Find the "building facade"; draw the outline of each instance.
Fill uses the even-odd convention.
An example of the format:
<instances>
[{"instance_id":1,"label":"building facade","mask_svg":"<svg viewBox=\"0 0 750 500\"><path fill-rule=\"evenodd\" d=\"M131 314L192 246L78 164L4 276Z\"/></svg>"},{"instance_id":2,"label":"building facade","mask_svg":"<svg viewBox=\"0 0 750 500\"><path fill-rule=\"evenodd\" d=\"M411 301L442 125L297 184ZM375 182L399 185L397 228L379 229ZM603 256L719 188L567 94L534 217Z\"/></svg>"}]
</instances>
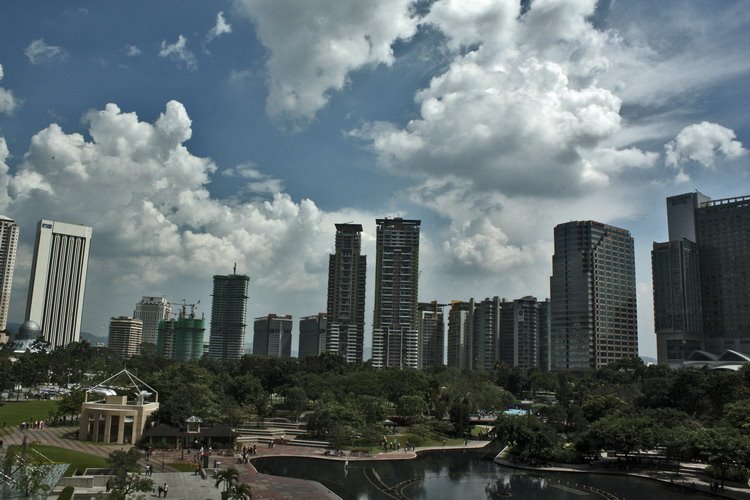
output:
<instances>
[{"instance_id":1,"label":"building facade","mask_svg":"<svg viewBox=\"0 0 750 500\"><path fill-rule=\"evenodd\" d=\"M705 350L718 354L730 349L745 354L750 354L750 195L703 202L695 211L696 236L698 245L704 346Z\"/></svg>"},{"instance_id":2,"label":"building facade","mask_svg":"<svg viewBox=\"0 0 750 500\"><path fill-rule=\"evenodd\" d=\"M419 336L419 359L418 364L419 368L424 368L432 366L444 366L445 321L444 320L443 308L446 304L440 304L436 301L430 302L421 302L418 304L419 316L418 326Z\"/></svg>"},{"instance_id":3,"label":"building facade","mask_svg":"<svg viewBox=\"0 0 750 500\"><path fill-rule=\"evenodd\" d=\"M492 298L486 298L482 301L475 303L475 308L473 316L474 321L471 352L472 352L471 368L479 370L491 370L500 359L500 343L501 299L496 296Z\"/></svg>"},{"instance_id":4,"label":"building facade","mask_svg":"<svg viewBox=\"0 0 750 500\"><path fill-rule=\"evenodd\" d=\"M163 320L158 324L156 350L157 354L179 361L197 361L204 355L204 348L205 322L204 318L196 318L193 310L189 315L183 309L177 318Z\"/></svg>"},{"instance_id":5,"label":"building facade","mask_svg":"<svg viewBox=\"0 0 750 500\"><path fill-rule=\"evenodd\" d=\"M171 312L171 306L165 297L150 297L144 296L136 305L133 317L142 321L143 325L143 343L147 344L156 345L157 341L158 327L160 322L169 319Z\"/></svg>"},{"instance_id":6,"label":"building facade","mask_svg":"<svg viewBox=\"0 0 750 500\"><path fill-rule=\"evenodd\" d=\"M4 336L3 332L7 332L7 323L12 287L19 233L18 225L11 219L4 216L0 215L0 337Z\"/></svg>"},{"instance_id":7,"label":"building facade","mask_svg":"<svg viewBox=\"0 0 750 500\"><path fill-rule=\"evenodd\" d=\"M317 315L313 315L300 318L299 325L299 333L298 356L300 358L311 356L317 356L326 351L327 314L323 313L318 313Z\"/></svg>"},{"instance_id":8,"label":"building facade","mask_svg":"<svg viewBox=\"0 0 750 500\"><path fill-rule=\"evenodd\" d=\"M254 331L253 354L268 357L291 358L292 333L293 319L291 315L283 315L269 314L266 316L255 318L254 323Z\"/></svg>"},{"instance_id":9,"label":"building facade","mask_svg":"<svg viewBox=\"0 0 750 500\"><path fill-rule=\"evenodd\" d=\"M527 296L510 302L503 300L500 306L499 343L499 360L513 366L525 368L538 368L540 356L539 351L540 339L542 332L539 321L539 304L535 297Z\"/></svg>"},{"instance_id":10,"label":"building facade","mask_svg":"<svg viewBox=\"0 0 750 500\"><path fill-rule=\"evenodd\" d=\"M551 371L551 348L552 344L551 339L551 306L550 299L546 298L543 302L538 302L538 311L539 339L539 368L543 371Z\"/></svg>"},{"instance_id":11,"label":"building facade","mask_svg":"<svg viewBox=\"0 0 750 500\"><path fill-rule=\"evenodd\" d=\"M472 345L474 321L474 311L475 307L474 300L466 302L455 300L451 302L448 317L447 352L447 366L459 369L470 369L472 365L473 354L472 353Z\"/></svg>"},{"instance_id":12,"label":"building facade","mask_svg":"<svg viewBox=\"0 0 750 500\"><path fill-rule=\"evenodd\" d=\"M339 354L350 362L361 362L363 358L366 270L366 256L361 255L361 239L362 225L346 223L336 224L335 253L329 256L327 311L327 319L325 341L325 351Z\"/></svg>"},{"instance_id":13,"label":"building facade","mask_svg":"<svg viewBox=\"0 0 750 500\"><path fill-rule=\"evenodd\" d=\"M638 356L637 315L634 256L634 243L629 231L594 221L575 221L555 226L554 233L553 274L551 278L551 319L552 369L597 369L619 359Z\"/></svg>"},{"instance_id":14,"label":"building facade","mask_svg":"<svg viewBox=\"0 0 750 500\"><path fill-rule=\"evenodd\" d=\"M377 228L376 239L376 263L372 358L373 366L380 367L417 368L419 364L418 295L420 221L397 218L376 219Z\"/></svg>"},{"instance_id":15,"label":"building facade","mask_svg":"<svg viewBox=\"0 0 750 500\"><path fill-rule=\"evenodd\" d=\"M140 354L140 349L142 341L143 325L141 320L125 316L111 317L109 325L108 347L120 358L128 358Z\"/></svg>"},{"instance_id":16,"label":"building facade","mask_svg":"<svg viewBox=\"0 0 750 500\"><path fill-rule=\"evenodd\" d=\"M41 326L43 336L54 348L79 341L85 291L88 260L92 231L90 227L45 220L41 220L38 224L32 266L26 314L26 320L34 321Z\"/></svg>"},{"instance_id":17,"label":"building facade","mask_svg":"<svg viewBox=\"0 0 750 500\"><path fill-rule=\"evenodd\" d=\"M215 360L239 359L244 353L248 296L249 286L249 277L245 275L230 274L232 275L214 275L213 280L213 293L209 345L209 358Z\"/></svg>"}]
</instances>

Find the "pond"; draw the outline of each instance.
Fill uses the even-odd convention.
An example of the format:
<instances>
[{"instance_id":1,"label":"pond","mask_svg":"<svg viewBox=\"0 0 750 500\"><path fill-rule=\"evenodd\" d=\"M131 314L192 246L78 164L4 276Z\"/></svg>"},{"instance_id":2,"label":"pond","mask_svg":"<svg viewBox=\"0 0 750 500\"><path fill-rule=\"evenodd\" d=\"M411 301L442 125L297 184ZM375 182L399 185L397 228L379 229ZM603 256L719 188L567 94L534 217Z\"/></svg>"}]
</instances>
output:
<instances>
[{"instance_id":1,"label":"pond","mask_svg":"<svg viewBox=\"0 0 750 500\"><path fill-rule=\"evenodd\" d=\"M564 500L654 498L665 500L712 498L708 495L660 484L649 480L620 476L590 474L538 473L507 468L488 460L485 452L474 450L433 451L422 453L415 460L385 461L350 461L346 469L343 462L300 457L265 457L253 460L253 465L263 473L318 481L345 500L374 500L400 498L433 500L514 498L529 499Z\"/></svg>"}]
</instances>

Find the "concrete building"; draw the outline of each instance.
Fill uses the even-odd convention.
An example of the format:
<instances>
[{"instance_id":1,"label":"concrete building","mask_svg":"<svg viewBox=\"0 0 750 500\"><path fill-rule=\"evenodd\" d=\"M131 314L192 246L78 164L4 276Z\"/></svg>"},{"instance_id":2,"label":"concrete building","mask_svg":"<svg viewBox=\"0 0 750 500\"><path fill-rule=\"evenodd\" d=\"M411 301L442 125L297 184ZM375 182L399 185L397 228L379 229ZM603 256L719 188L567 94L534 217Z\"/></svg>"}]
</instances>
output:
<instances>
[{"instance_id":1,"label":"concrete building","mask_svg":"<svg viewBox=\"0 0 750 500\"><path fill-rule=\"evenodd\" d=\"M214 275L213 280L213 295L209 347L209 358L215 360L239 359L244 353L249 281L249 276L235 274L228 275Z\"/></svg>"},{"instance_id":2,"label":"concrete building","mask_svg":"<svg viewBox=\"0 0 750 500\"><path fill-rule=\"evenodd\" d=\"M419 316L418 324L419 338L419 359L418 366L421 368L432 366L444 366L445 362L444 358L445 326L443 310L444 304L440 304L436 301L430 302L421 302L418 304Z\"/></svg>"},{"instance_id":3,"label":"concrete building","mask_svg":"<svg viewBox=\"0 0 750 500\"><path fill-rule=\"evenodd\" d=\"M298 359L310 356L317 356L326 351L327 314L323 313L318 313L317 315L313 315L300 318L299 325Z\"/></svg>"},{"instance_id":4,"label":"concrete building","mask_svg":"<svg viewBox=\"0 0 750 500\"><path fill-rule=\"evenodd\" d=\"M84 402L81 406L81 412L78 439L109 444L135 444L143 433L148 417L159 408L158 393L134 374L125 369L110 378L86 391ZM107 384L121 388L123 384L129 386L127 394L134 394L130 398L126 395L117 395L116 391Z\"/></svg>"},{"instance_id":5,"label":"concrete building","mask_svg":"<svg viewBox=\"0 0 750 500\"><path fill-rule=\"evenodd\" d=\"M539 368L543 371L551 371L551 365L551 307L550 299L546 298L543 302L538 302L538 321L540 335L539 338Z\"/></svg>"},{"instance_id":6,"label":"concrete building","mask_svg":"<svg viewBox=\"0 0 750 500\"><path fill-rule=\"evenodd\" d=\"M460 369L470 369L472 365L473 354L472 353L472 345L474 322L474 313L475 307L474 300L470 298L470 301L466 302L455 300L451 302L448 317L447 354L447 366Z\"/></svg>"},{"instance_id":7,"label":"concrete building","mask_svg":"<svg viewBox=\"0 0 750 500\"><path fill-rule=\"evenodd\" d=\"M419 363L418 298L420 221L397 218L377 219L375 293L373 331L372 362L375 367L417 368Z\"/></svg>"},{"instance_id":8,"label":"concrete building","mask_svg":"<svg viewBox=\"0 0 750 500\"><path fill-rule=\"evenodd\" d=\"M487 298L480 302L475 302L473 333L471 341L472 345L471 349L472 355L471 364L470 368L480 370L491 370L500 359L499 344L501 301L499 297L496 296L492 298Z\"/></svg>"},{"instance_id":9,"label":"concrete building","mask_svg":"<svg viewBox=\"0 0 750 500\"><path fill-rule=\"evenodd\" d=\"M255 318L254 325L254 331L253 354L270 357L287 358L291 358L292 333L293 319L291 315L284 315L268 314L266 316Z\"/></svg>"},{"instance_id":10,"label":"concrete building","mask_svg":"<svg viewBox=\"0 0 750 500\"><path fill-rule=\"evenodd\" d=\"M140 349L142 341L143 324L141 320L124 316L118 317L111 317L109 327L108 347L118 356L122 358L128 358L140 354Z\"/></svg>"},{"instance_id":11,"label":"concrete building","mask_svg":"<svg viewBox=\"0 0 750 500\"><path fill-rule=\"evenodd\" d=\"M366 271L366 256L361 255L361 224L336 224L335 253L329 256L328 290L327 303L327 329L325 337L325 351L339 354L350 362L361 362L363 358Z\"/></svg>"},{"instance_id":12,"label":"concrete building","mask_svg":"<svg viewBox=\"0 0 750 500\"><path fill-rule=\"evenodd\" d=\"M710 197L696 191L696 192L689 193L668 197L666 201L668 225L669 241L680 241L687 239L693 242L697 242L697 237L695 215L695 210L705 203L711 201Z\"/></svg>"},{"instance_id":13,"label":"concrete building","mask_svg":"<svg viewBox=\"0 0 750 500\"><path fill-rule=\"evenodd\" d=\"M148 344L156 345L159 323L170 318L171 310L171 306L165 297L154 297L144 296L136 305L133 317L142 321L143 325L143 343Z\"/></svg>"},{"instance_id":14,"label":"concrete building","mask_svg":"<svg viewBox=\"0 0 750 500\"><path fill-rule=\"evenodd\" d=\"M89 227L46 220L42 220L38 223L35 247L33 256L26 315L26 320L34 321L41 325L43 336L54 348L79 341L85 291L88 260L92 231Z\"/></svg>"},{"instance_id":15,"label":"concrete building","mask_svg":"<svg viewBox=\"0 0 750 500\"><path fill-rule=\"evenodd\" d=\"M201 359L204 353L204 344L205 322L204 317L196 318L194 309L188 314L184 305L177 318L162 320L157 329L157 337L156 350L157 354L179 361L192 361Z\"/></svg>"},{"instance_id":16,"label":"concrete building","mask_svg":"<svg viewBox=\"0 0 750 500\"><path fill-rule=\"evenodd\" d=\"M540 315L539 310L540 306L535 297L527 296L510 302L503 300L500 305L499 346L499 360L513 366L525 368L538 368L540 359L540 340L544 330L540 322Z\"/></svg>"},{"instance_id":17,"label":"concrete building","mask_svg":"<svg viewBox=\"0 0 750 500\"><path fill-rule=\"evenodd\" d=\"M597 369L619 359L638 356L638 346L634 251L634 243L629 231L594 221L575 221L555 226L554 233L553 274L551 278L551 315L552 369Z\"/></svg>"},{"instance_id":18,"label":"concrete building","mask_svg":"<svg viewBox=\"0 0 750 500\"><path fill-rule=\"evenodd\" d=\"M8 337L4 334L7 330L7 323L15 264L19 233L19 229L16 223L10 218L0 215L0 337L5 337L6 342ZM1 339L0 343L4 343Z\"/></svg>"}]
</instances>

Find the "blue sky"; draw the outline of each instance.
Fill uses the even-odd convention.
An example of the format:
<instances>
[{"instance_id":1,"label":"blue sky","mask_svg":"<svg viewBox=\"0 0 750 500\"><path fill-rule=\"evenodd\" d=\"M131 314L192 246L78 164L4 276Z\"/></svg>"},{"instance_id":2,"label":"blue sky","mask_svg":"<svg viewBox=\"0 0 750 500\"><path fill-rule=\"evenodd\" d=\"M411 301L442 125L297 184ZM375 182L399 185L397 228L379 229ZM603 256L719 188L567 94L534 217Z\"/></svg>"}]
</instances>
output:
<instances>
[{"instance_id":1,"label":"blue sky","mask_svg":"<svg viewBox=\"0 0 750 500\"><path fill-rule=\"evenodd\" d=\"M374 218L397 215L423 219L421 299L444 301L487 297L549 296L553 225L573 219L593 219L627 228L636 239L640 353L654 356L650 263L650 243L666 238L664 197L697 189L715 198L750 194L748 169L750 13L741 1L651 1L535 0L522 9L517 1L451 0L414 3L408 0L350 1L235 0L220 2L6 2L0 21L0 212L19 221L21 240L12 296L11 321L23 320L35 223L43 217L95 227L83 329L103 335L109 317L130 314L140 295L165 294L173 299L201 300L202 311L210 311L211 275L230 272L233 263L251 276L250 317L270 313L308 315L325 309L327 254L332 251L334 222L355 221L365 225L365 251L374 257ZM367 294L371 303L374 284L371 268Z\"/></svg>"}]
</instances>

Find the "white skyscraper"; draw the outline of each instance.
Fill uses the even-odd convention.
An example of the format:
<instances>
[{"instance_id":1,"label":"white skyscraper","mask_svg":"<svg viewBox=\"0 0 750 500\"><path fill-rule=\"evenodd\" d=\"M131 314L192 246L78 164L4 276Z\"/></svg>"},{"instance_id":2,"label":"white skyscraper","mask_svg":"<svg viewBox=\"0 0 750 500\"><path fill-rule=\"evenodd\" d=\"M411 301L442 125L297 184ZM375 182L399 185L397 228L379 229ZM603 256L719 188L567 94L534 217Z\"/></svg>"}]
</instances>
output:
<instances>
[{"instance_id":1,"label":"white skyscraper","mask_svg":"<svg viewBox=\"0 0 750 500\"><path fill-rule=\"evenodd\" d=\"M171 311L170 305L165 297L150 297L144 296L136 306L134 314L134 319L138 319L142 321L143 325L143 343L153 344L155 346L157 342L157 330L160 321L169 319Z\"/></svg>"},{"instance_id":2,"label":"white skyscraper","mask_svg":"<svg viewBox=\"0 0 750 500\"><path fill-rule=\"evenodd\" d=\"M0 215L0 332L6 331L7 323L13 277L19 230L14 221L4 216Z\"/></svg>"},{"instance_id":3,"label":"white skyscraper","mask_svg":"<svg viewBox=\"0 0 750 500\"><path fill-rule=\"evenodd\" d=\"M92 228L83 226L46 220L42 220L38 223L36 240L33 258L26 315L26 321L31 320L41 325L42 335L54 347L63 346L79 340L84 298L88 259Z\"/></svg>"}]
</instances>

